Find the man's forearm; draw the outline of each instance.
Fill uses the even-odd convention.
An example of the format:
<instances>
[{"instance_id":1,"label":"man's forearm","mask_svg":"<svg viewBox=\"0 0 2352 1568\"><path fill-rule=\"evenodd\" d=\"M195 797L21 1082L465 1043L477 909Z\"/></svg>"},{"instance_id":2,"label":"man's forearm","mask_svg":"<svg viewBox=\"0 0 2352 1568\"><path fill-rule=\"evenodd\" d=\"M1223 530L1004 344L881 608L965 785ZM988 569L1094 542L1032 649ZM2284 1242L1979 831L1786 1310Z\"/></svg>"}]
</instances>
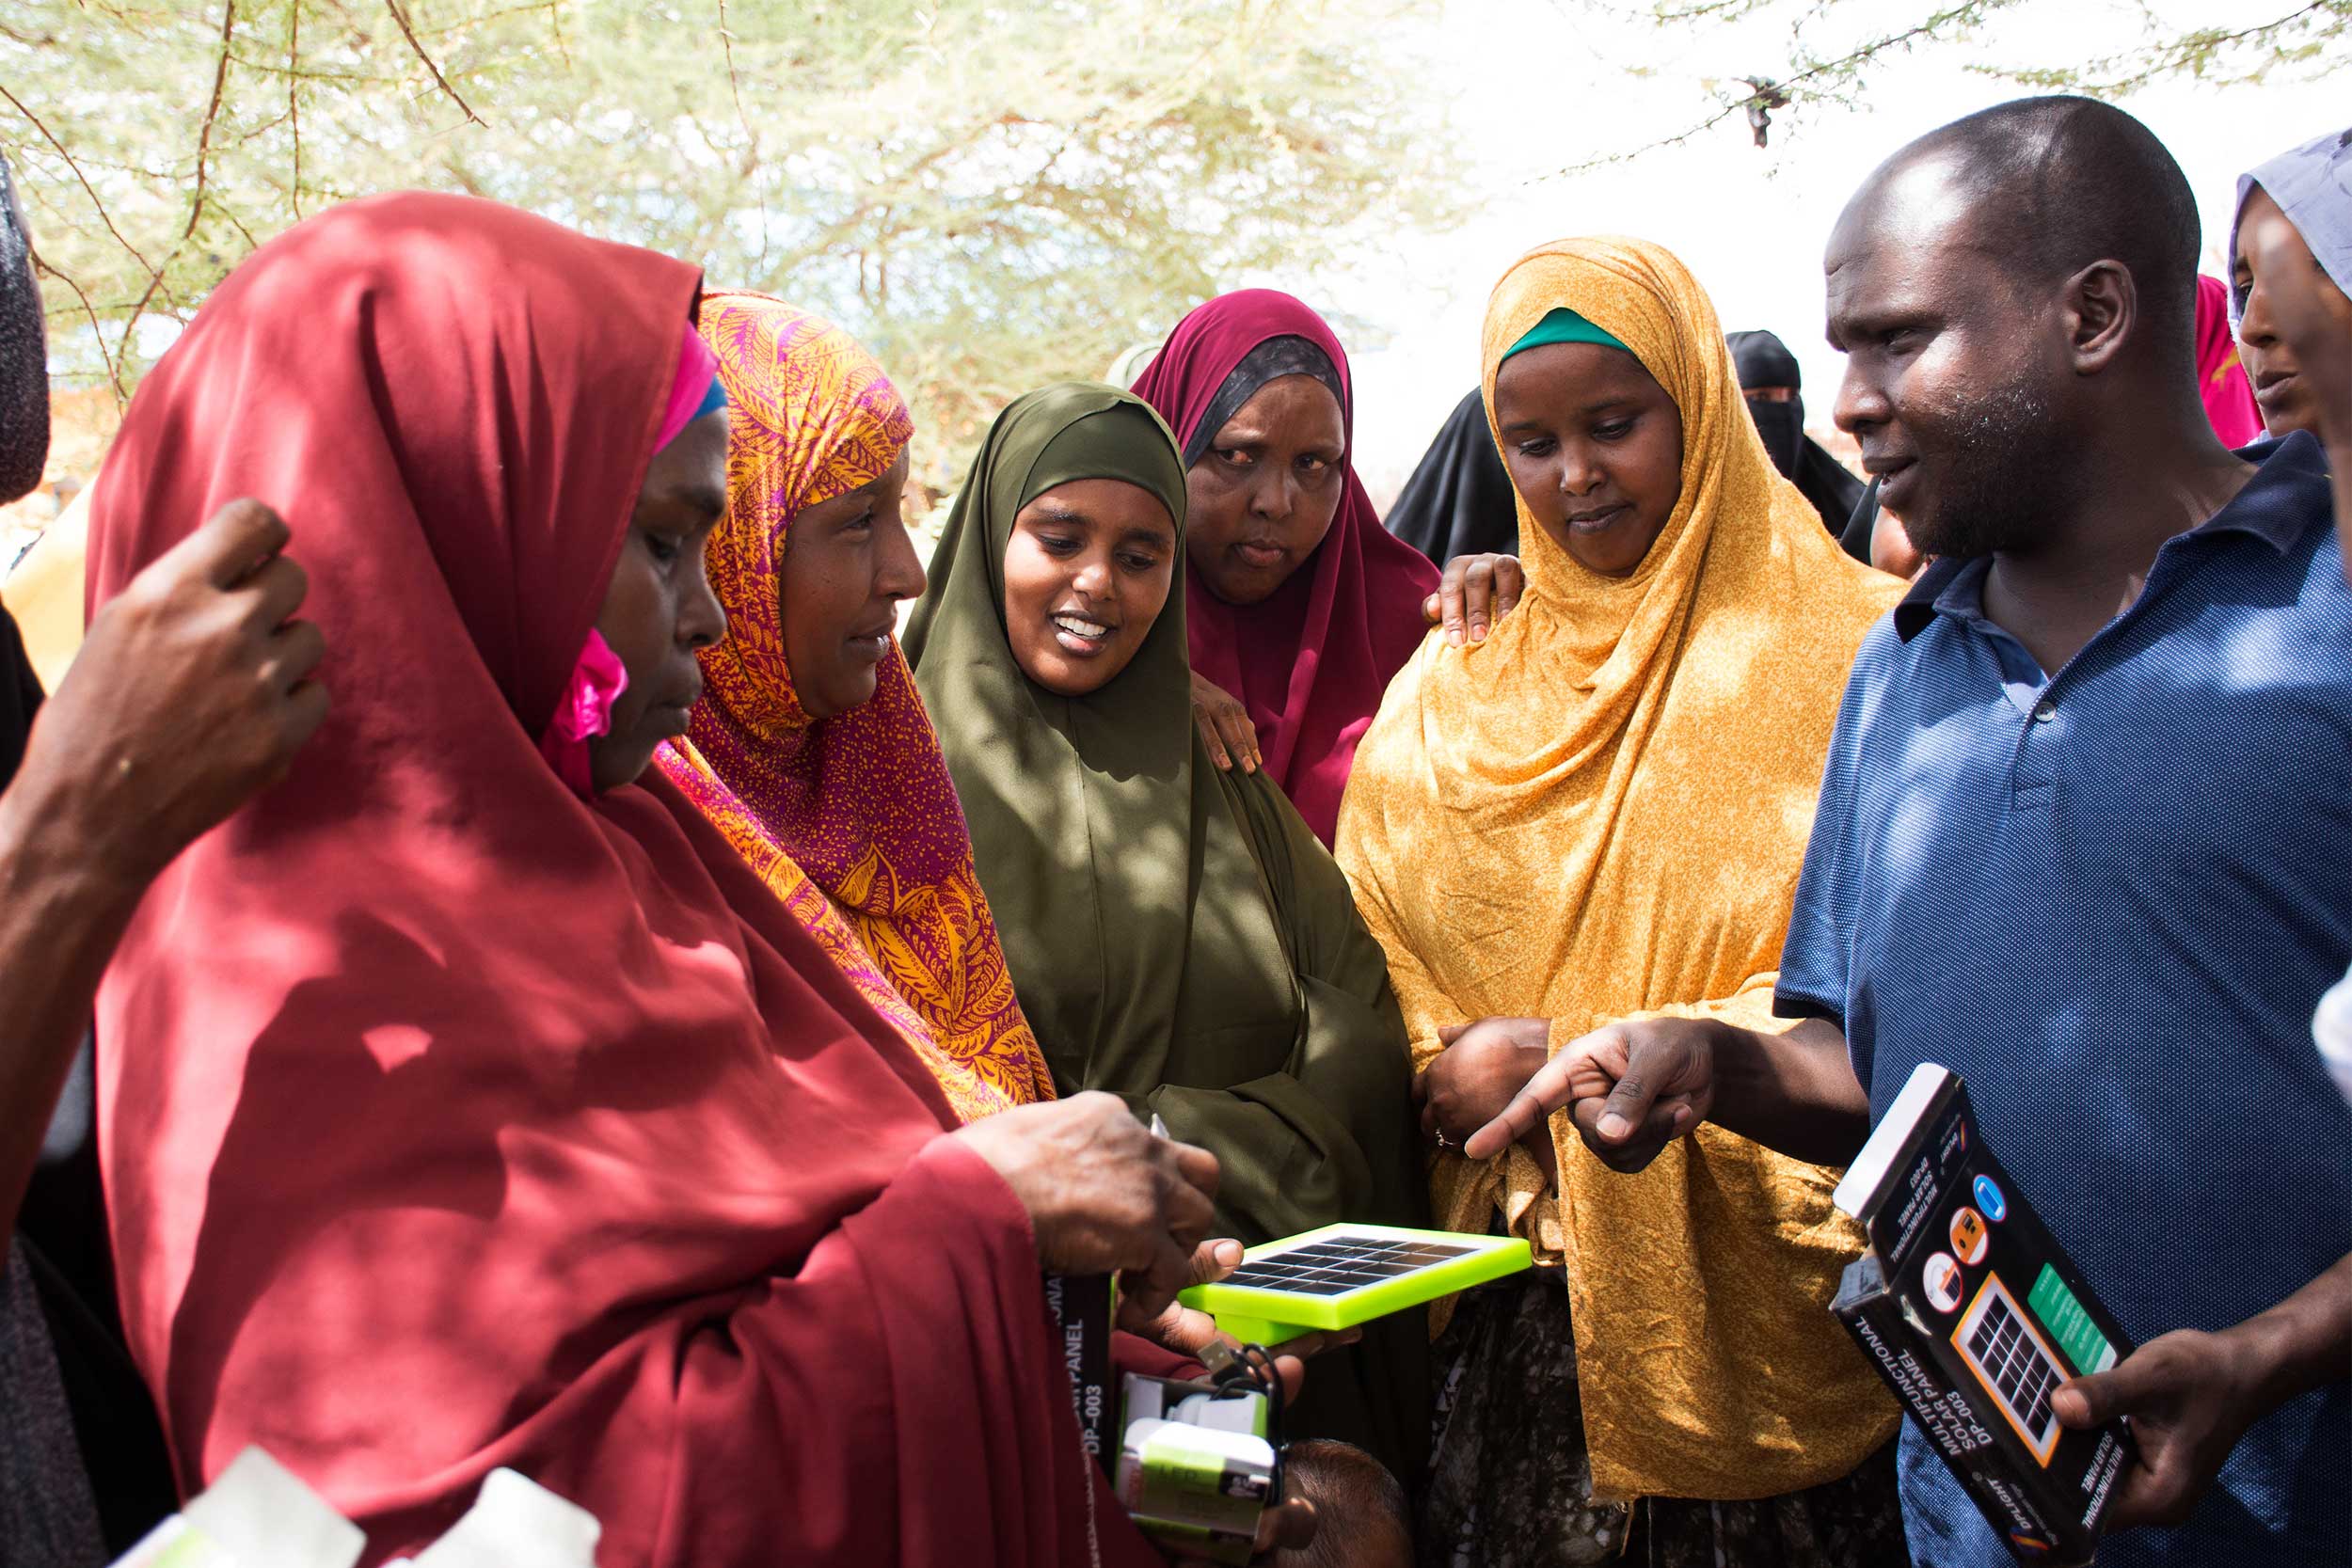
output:
<instances>
[{"instance_id":1,"label":"man's forearm","mask_svg":"<svg viewBox=\"0 0 2352 1568\"><path fill-rule=\"evenodd\" d=\"M1867 1138L1870 1122L1867 1094L1854 1075L1842 1032L1825 1021L1808 1018L1784 1033L1772 1034L1720 1022L1714 1044L1715 1091L1709 1120L1788 1156L1815 1164L1839 1165L1851 1161Z\"/></svg>"},{"instance_id":2,"label":"man's forearm","mask_svg":"<svg viewBox=\"0 0 2352 1568\"><path fill-rule=\"evenodd\" d=\"M108 867L59 801L42 798L36 784L23 779L0 797L0 1248L8 1241L47 1126L88 1020L98 983L144 888L144 879L120 876Z\"/></svg>"},{"instance_id":3,"label":"man's forearm","mask_svg":"<svg viewBox=\"0 0 2352 1568\"><path fill-rule=\"evenodd\" d=\"M2352 1379L2352 1255L2348 1255L2305 1287L2273 1307L2228 1331L2248 1352L2260 1376L2253 1391L2257 1409L2268 1411L2310 1389Z\"/></svg>"}]
</instances>

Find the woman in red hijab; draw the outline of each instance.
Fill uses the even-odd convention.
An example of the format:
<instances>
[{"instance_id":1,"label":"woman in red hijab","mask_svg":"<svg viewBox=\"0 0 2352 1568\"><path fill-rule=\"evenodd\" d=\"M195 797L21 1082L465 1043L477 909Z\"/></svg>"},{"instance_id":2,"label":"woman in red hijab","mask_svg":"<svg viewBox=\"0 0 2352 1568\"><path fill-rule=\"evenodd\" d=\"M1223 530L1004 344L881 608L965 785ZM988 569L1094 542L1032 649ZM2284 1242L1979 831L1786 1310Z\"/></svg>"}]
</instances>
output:
<instances>
[{"instance_id":1,"label":"woman in red hijab","mask_svg":"<svg viewBox=\"0 0 2352 1568\"><path fill-rule=\"evenodd\" d=\"M94 499L88 580L102 601L231 497L270 497L289 515L311 580L306 611L327 635L330 715L284 781L172 863L137 911L98 1002L102 1143L126 1327L190 1490L259 1443L369 1529L371 1562L437 1536L493 1466L514 1465L601 1518L603 1565L1156 1563L1083 1453L1040 1275L1113 1270L1163 1304L1208 1215L1214 1161L1147 1133L1107 1096L1014 1109L961 1132L931 1074L699 813L645 764L699 694L698 653L724 632L701 561L724 499L725 415L707 410L711 360L691 354L696 270L468 198L404 195L343 206L267 244L219 288L135 398Z\"/></svg>"},{"instance_id":2,"label":"woman in red hijab","mask_svg":"<svg viewBox=\"0 0 2352 1568\"><path fill-rule=\"evenodd\" d=\"M1328 847L1357 742L1375 713L1390 680L1424 637L1424 602L1438 589L1439 572L1423 555L1386 532L1352 466L1353 400L1346 357L1333 332L1312 309L1287 293L1254 289L1225 294L1196 308L1178 325L1133 389L1164 417L1179 438L1187 470L1188 639L1198 709L1239 704L1254 729L1259 754L1233 759L1264 768ZM1228 756L1228 742L1206 718L1201 730L1213 758Z\"/></svg>"}]
</instances>

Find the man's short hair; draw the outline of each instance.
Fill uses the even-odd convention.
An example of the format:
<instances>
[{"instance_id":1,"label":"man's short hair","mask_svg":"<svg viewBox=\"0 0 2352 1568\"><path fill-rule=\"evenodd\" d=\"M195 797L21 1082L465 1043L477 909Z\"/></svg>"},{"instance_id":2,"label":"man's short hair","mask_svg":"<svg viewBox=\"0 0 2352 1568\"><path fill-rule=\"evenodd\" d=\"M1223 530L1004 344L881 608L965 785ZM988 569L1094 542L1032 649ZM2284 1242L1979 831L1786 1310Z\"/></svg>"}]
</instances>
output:
<instances>
[{"instance_id":1,"label":"man's short hair","mask_svg":"<svg viewBox=\"0 0 2352 1568\"><path fill-rule=\"evenodd\" d=\"M1319 1523L1316 1538L1309 1547L1284 1550L1276 1556L1279 1568L1359 1568L1366 1553L1386 1547L1403 1560L1412 1560L1412 1523L1409 1504L1403 1486L1375 1456L1353 1445L1327 1439L1296 1441L1286 1448L1285 1462L1299 1491L1315 1502Z\"/></svg>"},{"instance_id":2,"label":"man's short hair","mask_svg":"<svg viewBox=\"0 0 2352 1568\"><path fill-rule=\"evenodd\" d=\"M2154 343L2172 342L2183 355L2191 351L2201 230L2194 195L2185 173L2160 140L2134 117L2109 104L2074 95L2018 99L1963 118L1913 142L1890 160L1886 172L1933 161L1952 172L1972 199L1977 236L2024 287L2054 283L2104 258L2121 261L2130 272Z\"/></svg>"}]
</instances>

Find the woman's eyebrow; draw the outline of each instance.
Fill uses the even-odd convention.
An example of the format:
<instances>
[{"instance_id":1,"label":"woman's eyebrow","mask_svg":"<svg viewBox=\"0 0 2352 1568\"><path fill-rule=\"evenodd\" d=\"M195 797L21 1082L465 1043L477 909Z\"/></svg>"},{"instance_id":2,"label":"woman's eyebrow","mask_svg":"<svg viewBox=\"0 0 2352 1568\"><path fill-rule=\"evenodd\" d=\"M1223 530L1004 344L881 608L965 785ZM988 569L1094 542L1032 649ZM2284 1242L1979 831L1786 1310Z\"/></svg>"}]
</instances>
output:
<instances>
[{"instance_id":1,"label":"woman's eyebrow","mask_svg":"<svg viewBox=\"0 0 2352 1568\"><path fill-rule=\"evenodd\" d=\"M1130 528L1120 534L1120 544L1143 544L1161 548L1172 548L1173 542L1170 532L1166 529L1149 525Z\"/></svg>"},{"instance_id":2,"label":"woman's eyebrow","mask_svg":"<svg viewBox=\"0 0 2352 1568\"><path fill-rule=\"evenodd\" d=\"M1031 520L1050 521L1090 527L1093 519L1086 513L1062 501L1047 499L1031 503L1033 508L1043 513L1044 516Z\"/></svg>"}]
</instances>

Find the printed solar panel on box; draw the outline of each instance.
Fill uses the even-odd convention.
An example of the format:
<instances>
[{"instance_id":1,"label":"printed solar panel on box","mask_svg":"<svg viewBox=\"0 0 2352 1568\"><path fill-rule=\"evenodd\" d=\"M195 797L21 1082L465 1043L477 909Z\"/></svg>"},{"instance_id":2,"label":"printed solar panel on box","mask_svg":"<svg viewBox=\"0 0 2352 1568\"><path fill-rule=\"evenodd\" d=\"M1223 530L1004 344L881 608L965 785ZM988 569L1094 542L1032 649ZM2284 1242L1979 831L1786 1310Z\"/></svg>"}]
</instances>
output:
<instances>
[{"instance_id":1,"label":"printed solar panel on box","mask_svg":"<svg viewBox=\"0 0 2352 1568\"><path fill-rule=\"evenodd\" d=\"M1847 1271L1834 1307L1939 1456L1970 1492L1997 1537L2034 1568L2071 1568L2092 1560L2105 1511L2134 1452L2130 1433L2120 1421L2080 1431L2058 1422L2051 1400L2068 1377L2111 1369L2132 1346L1975 1124L1964 1084L1940 1065L1923 1064L1888 1106L1836 1189L1836 1204L1864 1225L1870 1246Z\"/></svg>"},{"instance_id":2,"label":"printed solar panel on box","mask_svg":"<svg viewBox=\"0 0 2352 1568\"><path fill-rule=\"evenodd\" d=\"M2055 1452L2060 1431L2049 1398L2067 1376L2056 1363L2055 1354L2030 1324L1998 1276L1990 1275L1952 1337L1969 1369L1999 1402L2010 1424L2044 1465Z\"/></svg>"},{"instance_id":3,"label":"printed solar panel on box","mask_svg":"<svg viewBox=\"0 0 2352 1568\"><path fill-rule=\"evenodd\" d=\"M1533 1262L1527 1243L1520 1240L1343 1223L1251 1248L1237 1273L1216 1284L1195 1287L1182 1293L1186 1305L1213 1313L1225 1331L1247 1342L1276 1344L1304 1333L1350 1327L1526 1268Z\"/></svg>"}]
</instances>

